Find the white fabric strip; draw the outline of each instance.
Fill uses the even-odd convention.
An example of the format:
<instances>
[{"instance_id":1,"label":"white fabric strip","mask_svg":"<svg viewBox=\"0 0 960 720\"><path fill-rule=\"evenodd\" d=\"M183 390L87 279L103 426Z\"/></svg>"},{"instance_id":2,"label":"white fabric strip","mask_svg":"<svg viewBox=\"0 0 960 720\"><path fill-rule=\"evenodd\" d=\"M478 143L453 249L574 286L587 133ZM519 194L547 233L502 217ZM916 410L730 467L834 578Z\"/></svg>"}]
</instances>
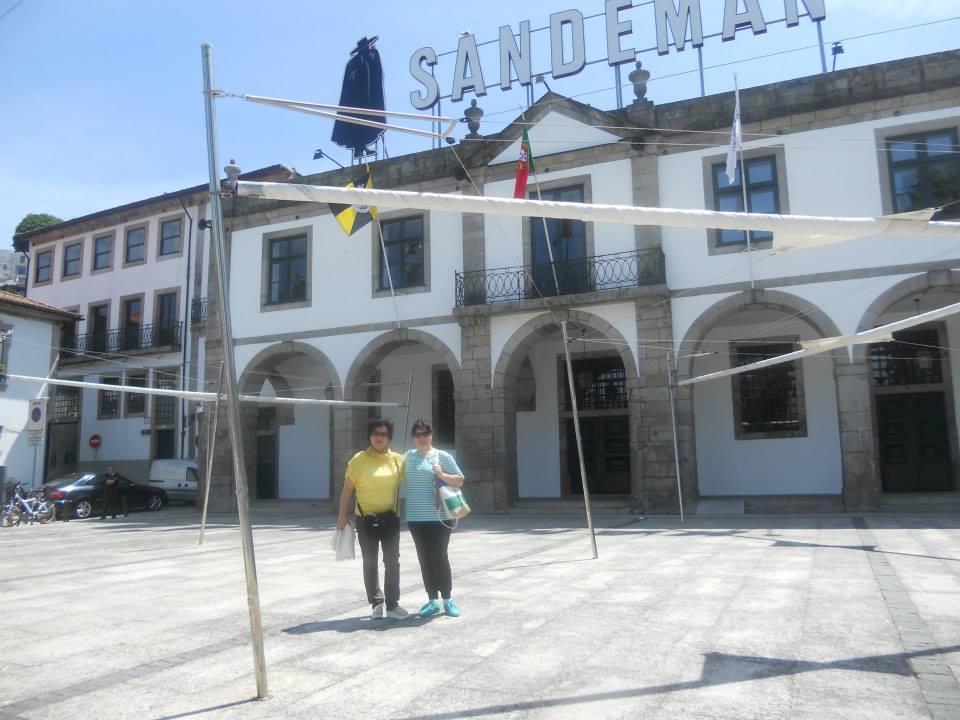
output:
<instances>
[{"instance_id":1,"label":"white fabric strip","mask_svg":"<svg viewBox=\"0 0 960 720\"><path fill-rule=\"evenodd\" d=\"M14 374L7 374L10 379L54 385L147 395L175 397L202 402L215 402L217 398L216 393L167 389L77 381L53 378L44 378ZM292 405L322 405L338 407L399 407L399 402L377 402L278 397L265 397L250 395L239 395L240 401L271 405L287 404ZM226 398L221 394L221 399Z\"/></svg>"},{"instance_id":2,"label":"white fabric strip","mask_svg":"<svg viewBox=\"0 0 960 720\"><path fill-rule=\"evenodd\" d=\"M746 213L597 204L444 194L390 190L318 186L301 184L240 181L236 184L239 196L278 200L375 206L458 212L543 217L646 226L664 226L781 232L792 238L804 236L815 242L836 242L870 236L909 236L960 237L960 222L929 222L918 219L893 216L852 218Z\"/></svg>"},{"instance_id":3,"label":"white fabric strip","mask_svg":"<svg viewBox=\"0 0 960 720\"><path fill-rule=\"evenodd\" d=\"M765 359L757 362L680 381L679 385L683 386L726 377L831 351L851 345L855 345L889 341L895 332L943 318L960 312L960 303L955 303L941 308L852 335L846 335L812 341L797 351L783 355Z\"/></svg>"}]
</instances>

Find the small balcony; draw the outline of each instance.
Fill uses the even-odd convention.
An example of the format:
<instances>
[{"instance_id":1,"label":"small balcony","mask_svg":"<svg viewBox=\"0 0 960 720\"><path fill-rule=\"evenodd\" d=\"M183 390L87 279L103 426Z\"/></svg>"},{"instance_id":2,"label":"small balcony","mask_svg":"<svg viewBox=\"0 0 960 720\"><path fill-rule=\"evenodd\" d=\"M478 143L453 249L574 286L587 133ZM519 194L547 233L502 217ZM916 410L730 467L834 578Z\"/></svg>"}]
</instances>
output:
<instances>
[{"instance_id":1,"label":"small balcony","mask_svg":"<svg viewBox=\"0 0 960 720\"><path fill-rule=\"evenodd\" d=\"M456 307L512 302L546 297L603 291L662 284L664 280L663 254L658 247L654 249L623 252L533 265L456 273Z\"/></svg>"},{"instance_id":2,"label":"small balcony","mask_svg":"<svg viewBox=\"0 0 960 720\"><path fill-rule=\"evenodd\" d=\"M147 350L180 350L183 322L161 325L157 324L134 326L102 332L88 333L63 340L62 356L64 360L80 361L94 359L101 354L124 354Z\"/></svg>"},{"instance_id":3,"label":"small balcony","mask_svg":"<svg viewBox=\"0 0 960 720\"><path fill-rule=\"evenodd\" d=\"M207 320L207 316L208 302L207 298L194 298L191 303L191 314L190 321L192 326L204 324Z\"/></svg>"}]
</instances>

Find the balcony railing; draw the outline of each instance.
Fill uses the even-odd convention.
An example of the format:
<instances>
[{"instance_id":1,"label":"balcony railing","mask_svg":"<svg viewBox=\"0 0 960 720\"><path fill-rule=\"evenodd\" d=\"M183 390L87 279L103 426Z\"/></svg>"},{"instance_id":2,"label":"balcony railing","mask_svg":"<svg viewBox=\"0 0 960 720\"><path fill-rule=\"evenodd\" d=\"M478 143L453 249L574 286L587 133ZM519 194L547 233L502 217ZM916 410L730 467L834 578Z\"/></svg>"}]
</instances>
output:
<instances>
[{"instance_id":1,"label":"balcony railing","mask_svg":"<svg viewBox=\"0 0 960 720\"><path fill-rule=\"evenodd\" d=\"M207 298L196 298L192 300L191 307L191 325L197 325L205 323L207 319Z\"/></svg>"},{"instance_id":2,"label":"balcony railing","mask_svg":"<svg viewBox=\"0 0 960 720\"><path fill-rule=\"evenodd\" d=\"M652 285L664 283L663 255L659 249L632 251L560 261L533 265L456 273L456 303L457 307L517 301L536 298Z\"/></svg>"},{"instance_id":3,"label":"balcony railing","mask_svg":"<svg viewBox=\"0 0 960 720\"><path fill-rule=\"evenodd\" d=\"M80 359L89 354L106 353L118 353L161 348L169 348L175 350L180 349L183 323L178 322L162 325L157 324L134 326L102 332L95 332L64 339L63 353L66 358L76 358Z\"/></svg>"}]
</instances>

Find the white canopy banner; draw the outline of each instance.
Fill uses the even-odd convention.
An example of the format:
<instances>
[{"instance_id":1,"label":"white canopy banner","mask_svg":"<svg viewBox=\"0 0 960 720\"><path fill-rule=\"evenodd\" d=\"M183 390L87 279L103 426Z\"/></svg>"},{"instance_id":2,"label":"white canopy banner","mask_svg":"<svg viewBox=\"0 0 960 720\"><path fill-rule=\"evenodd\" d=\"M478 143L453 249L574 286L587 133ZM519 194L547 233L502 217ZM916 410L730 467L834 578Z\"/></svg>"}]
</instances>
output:
<instances>
[{"instance_id":1,"label":"white canopy banner","mask_svg":"<svg viewBox=\"0 0 960 720\"><path fill-rule=\"evenodd\" d=\"M647 226L668 226L689 228L770 231L775 232L774 249L778 248L777 235L783 235L783 247L797 248L802 244L824 244L872 236L928 236L960 238L960 222L930 222L917 216L849 217L830 217L770 214L648 207L473 196L392 190L318 186L301 184L240 181L237 185L237 195L272 200L361 205L468 213L480 213L565 219Z\"/></svg>"}]
</instances>

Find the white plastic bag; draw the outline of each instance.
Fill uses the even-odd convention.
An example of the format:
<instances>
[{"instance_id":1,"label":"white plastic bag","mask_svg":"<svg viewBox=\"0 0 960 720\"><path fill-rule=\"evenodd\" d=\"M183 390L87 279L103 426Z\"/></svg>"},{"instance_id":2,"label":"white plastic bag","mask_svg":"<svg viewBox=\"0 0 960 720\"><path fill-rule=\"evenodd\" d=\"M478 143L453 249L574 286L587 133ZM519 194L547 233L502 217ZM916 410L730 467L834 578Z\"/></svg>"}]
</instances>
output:
<instances>
[{"instance_id":1,"label":"white plastic bag","mask_svg":"<svg viewBox=\"0 0 960 720\"><path fill-rule=\"evenodd\" d=\"M356 558L355 547L355 534L352 526L348 523L345 528L335 530L332 541L332 548L335 552L337 561L352 559Z\"/></svg>"}]
</instances>

